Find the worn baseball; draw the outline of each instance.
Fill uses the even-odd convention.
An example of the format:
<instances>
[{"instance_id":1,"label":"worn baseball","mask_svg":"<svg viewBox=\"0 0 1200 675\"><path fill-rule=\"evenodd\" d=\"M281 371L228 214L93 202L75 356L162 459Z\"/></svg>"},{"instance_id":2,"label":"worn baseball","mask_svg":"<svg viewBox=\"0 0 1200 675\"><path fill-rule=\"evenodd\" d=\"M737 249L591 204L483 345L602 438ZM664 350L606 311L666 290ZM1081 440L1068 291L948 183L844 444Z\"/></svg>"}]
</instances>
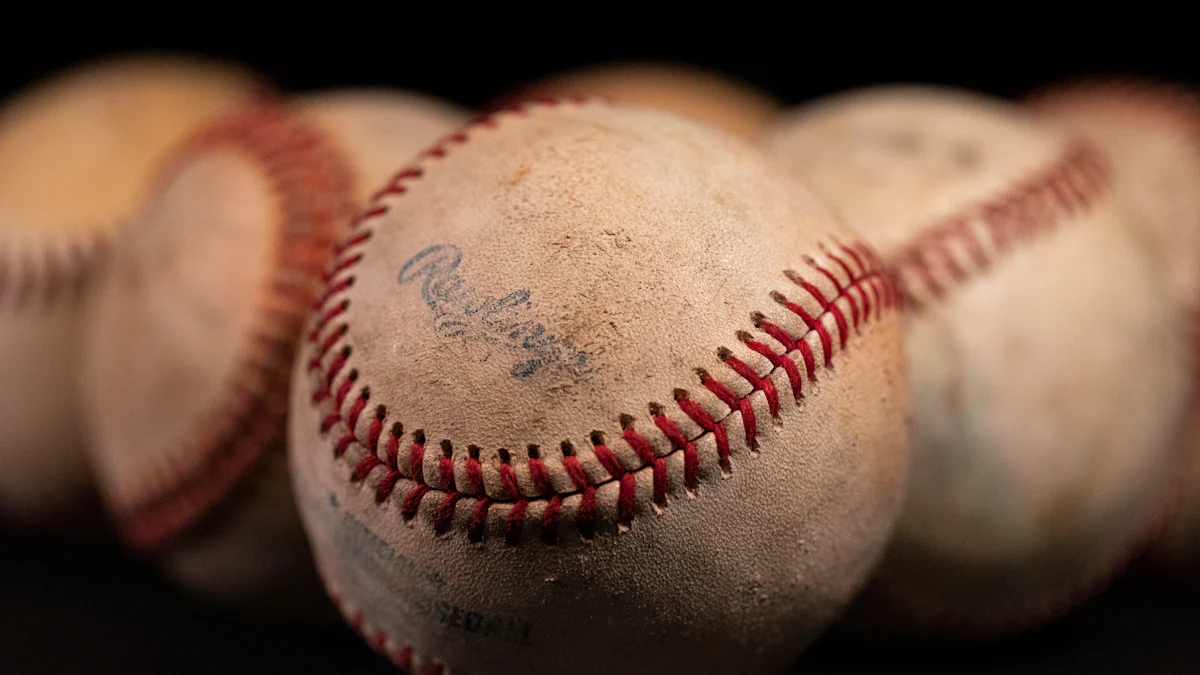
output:
<instances>
[{"instance_id":1,"label":"worn baseball","mask_svg":"<svg viewBox=\"0 0 1200 675\"><path fill-rule=\"evenodd\" d=\"M739 82L717 72L681 64L645 62L629 62L598 65L552 76L531 84L510 98L517 100L542 96L587 96L603 98L615 103L652 107L714 126L747 138L757 138L781 108L780 103L770 94L747 83Z\"/></svg>"},{"instance_id":2,"label":"worn baseball","mask_svg":"<svg viewBox=\"0 0 1200 675\"><path fill-rule=\"evenodd\" d=\"M866 578L882 549L898 511L907 465L905 377L894 287L873 252L755 149L727 134L654 110L565 101L503 111L437 145L378 192L340 249L293 374L290 450L297 497L322 576L350 622L395 665L420 673L769 673L781 668L834 617Z\"/></svg>"},{"instance_id":3,"label":"worn baseball","mask_svg":"<svg viewBox=\"0 0 1200 675\"><path fill-rule=\"evenodd\" d=\"M1147 228L1162 263L1170 272L1178 303L1191 316L1195 349L1200 357L1200 98L1194 93L1167 83L1122 79L1076 81L1055 85L1034 94L1029 102L1034 109L1068 130L1085 136L1110 157L1116 190L1138 218L1135 224ZM1179 511L1170 516L1165 533L1154 545L1155 559L1181 571L1200 573L1200 389L1194 392L1188 423L1179 439L1186 462L1180 473L1187 478L1180 487L1182 500ZM1200 380L1199 376L1193 378L1193 388Z\"/></svg>"},{"instance_id":4,"label":"worn baseball","mask_svg":"<svg viewBox=\"0 0 1200 675\"><path fill-rule=\"evenodd\" d=\"M303 608L324 606L291 494L283 445L290 366L303 321L321 286L321 273L356 208L395 166L462 122L466 115L448 105L407 94L378 91L343 91L308 95L287 103L267 103L246 108L209 125L180 147L158 176L156 187L129 228L114 246L110 268L98 285L94 306L88 317L84 386L87 417L94 440L93 459L104 497L123 535L134 548L160 557L168 574L189 590L227 604L298 616Z\"/></svg>"},{"instance_id":5,"label":"worn baseball","mask_svg":"<svg viewBox=\"0 0 1200 675\"><path fill-rule=\"evenodd\" d=\"M1136 551L1165 511L1164 495L1178 473L1179 453L1172 441L1185 407L1190 362L1185 318L1171 299L1168 273L1113 194L1108 167L1096 149L1042 124L1023 108L960 90L892 85L827 98L786 114L766 138L768 151L807 181L877 248L896 276L910 312L907 345L913 415L913 465L905 509L875 582L854 613L858 622L878 630L927 636L991 637L1048 620L1099 589Z\"/></svg>"},{"instance_id":6,"label":"worn baseball","mask_svg":"<svg viewBox=\"0 0 1200 675\"><path fill-rule=\"evenodd\" d=\"M145 194L155 166L169 148L202 122L255 96L262 86L246 71L224 64L173 56L146 54L93 62L60 73L17 94L0 109L0 466L0 516L11 523L42 527L87 521L95 495L87 463L78 392L80 320L89 282L109 243Z\"/></svg>"}]
</instances>

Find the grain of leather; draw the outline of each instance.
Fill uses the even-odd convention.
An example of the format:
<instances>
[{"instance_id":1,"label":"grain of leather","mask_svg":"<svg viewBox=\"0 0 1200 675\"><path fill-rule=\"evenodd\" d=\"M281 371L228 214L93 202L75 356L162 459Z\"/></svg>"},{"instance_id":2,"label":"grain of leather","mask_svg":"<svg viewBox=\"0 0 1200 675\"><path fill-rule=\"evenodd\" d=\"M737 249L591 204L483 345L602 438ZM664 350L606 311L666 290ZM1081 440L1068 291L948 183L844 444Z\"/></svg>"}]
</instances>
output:
<instances>
[{"instance_id":1,"label":"grain of leather","mask_svg":"<svg viewBox=\"0 0 1200 675\"><path fill-rule=\"evenodd\" d=\"M907 467L905 383L898 318L887 278L864 247L826 208L748 145L716 131L653 110L571 102L506 111L448 139L382 189L344 245L293 375L290 445L296 494L322 575L350 623L394 663L418 673L768 673L781 668L834 617L868 574L892 528ZM756 317L800 337L816 361L812 382L798 353L756 326ZM739 401L733 410L703 382L724 382ZM781 304L786 298L819 318L816 331ZM783 362L799 366L803 395L797 400ZM823 308L795 279L836 300L836 311ZM755 383L734 371L734 362L748 365ZM749 346L767 345L779 367ZM605 450L620 461L615 471L604 468Z\"/></svg>"},{"instance_id":2,"label":"grain of leather","mask_svg":"<svg viewBox=\"0 0 1200 675\"><path fill-rule=\"evenodd\" d=\"M94 458L104 495L131 545L161 554L169 572L191 589L241 605L291 612L290 595L318 586L309 571L309 587L294 581L311 565L286 479L283 439L288 374L302 318L316 295L321 270L367 187L387 177L380 167L402 162L465 118L457 109L424 98L385 91L341 91L306 95L285 104L250 107L199 131L168 166L126 237L119 242L90 319L85 390L96 441Z\"/></svg>"},{"instance_id":3,"label":"grain of leather","mask_svg":"<svg viewBox=\"0 0 1200 675\"><path fill-rule=\"evenodd\" d=\"M1039 124L1017 107L960 91L920 87L887 87L835 96L788 113L767 138L770 152L804 178L894 264L915 310L908 328L907 349L913 407L913 467L905 509L875 585L856 618L885 631L919 634L986 635L1049 619L1096 589L1129 557L1163 507L1162 495L1177 466L1170 438L1183 410L1188 359L1183 319L1172 303L1167 277L1112 196L1096 153Z\"/></svg>"},{"instance_id":4,"label":"grain of leather","mask_svg":"<svg viewBox=\"0 0 1200 675\"><path fill-rule=\"evenodd\" d=\"M0 112L0 464L0 509L16 519L49 527L53 521L84 519L93 490L86 457L78 388L80 322L84 297L94 269L102 262L106 243L136 209L162 156L194 127L258 94L260 86L246 71L221 64L181 58L140 56L94 62L62 73L17 94Z\"/></svg>"}]
</instances>

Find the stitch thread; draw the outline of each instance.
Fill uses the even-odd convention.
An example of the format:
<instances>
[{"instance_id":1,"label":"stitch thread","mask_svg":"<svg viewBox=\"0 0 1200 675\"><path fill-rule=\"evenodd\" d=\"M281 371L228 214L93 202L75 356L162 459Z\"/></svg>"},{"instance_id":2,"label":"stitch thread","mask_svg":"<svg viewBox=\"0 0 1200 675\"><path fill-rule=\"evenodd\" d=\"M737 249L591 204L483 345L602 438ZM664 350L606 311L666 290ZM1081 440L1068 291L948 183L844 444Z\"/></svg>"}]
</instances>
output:
<instances>
[{"instance_id":1,"label":"stitch thread","mask_svg":"<svg viewBox=\"0 0 1200 675\"><path fill-rule=\"evenodd\" d=\"M18 244L0 244L0 310L7 305L15 311L47 308L62 302L77 302L104 259L111 243L109 235L94 231L68 243Z\"/></svg>"},{"instance_id":2,"label":"stitch thread","mask_svg":"<svg viewBox=\"0 0 1200 675\"><path fill-rule=\"evenodd\" d=\"M228 386L230 397L195 426L196 433L171 466L176 481L164 491L160 482L144 485L119 512L125 536L136 549L158 549L200 517L212 503L224 496L268 448L274 448L282 433L291 360L301 336L307 311L320 286L321 273L335 247L341 224L352 216L353 171L338 149L320 132L273 105L263 103L213 123L196 133L165 163L158 180L169 180L179 166L216 148L226 147L248 155L269 179L274 193L282 197L283 230L269 295L257 311L259 324L249 339L252 349L238 357L243 361ZM350 411L355 418L362 409Z\"/></svg>"},{"instance_id":3,"label":"stitch thread","mask_svg":"<svg viewBox=\"0 0 1200 675\"><path fill-rule=\"evenodd\" d=\"M363 612L351 609L339 592L334 589L325 576L320 576L329 596L352 629L361 636L375 652L386 659L404 675L450 675L444 665L436 662L428 662L418 670L414 669L413 665L417 658L411 645L397 648L388 648L390 636L382 629L371 631L366 628L366 618ZM393 638L392 643L398 643Z\"/></svg>"},{"instance_id":4,"label":"stitch thread","mask_svg":"<svg viewBox=\"0 0 1200 675\"><path fill-rule=\"evenodd\" d=\"M370 239L369 223L389 212L389 206L377 200L406 193L408 183L424 175L418 166L399 171L354 220L353 229L328 267L327 290L312 307L318 322L307 338L312 354L306 367L318 384L311 400L326 412L320 428L324 436L339 428L333 448L334 458L341 457L350 446L360 446L367 454L354 468L349 480L360 482L382 469L375 495L376 503L387 501L403 483L407 489L402 499L401 516L405 521L415 518L424 499L434 494L440 501L433 511L435 533L449 532L457 504L464 499L475 501L466 529L469 542L484 541L488 513L497 503L507 506L503 538L506 545L519 546L532 502L542 506L539 539L546 545L557 544L563 498L580 495L576 522L581 536L588 540L597 534L595 490L604 483L617 482L617 531L631 528L637 511L636 473L650 470L653 509L667 508L670 486L666 459L679 452L684 462L684 491L691 496L699 490L699 456L695 438L687 438L659 404L650 404L651 419L672 445L669 454L659 457L628 414L620 417L620 437L640 463L624 467L600 430L589 435L594 456L607 475L594 479L587 475L570 441L562 441L563 469L569 483L555 489L536 446L529 446L526 464L533 488L530 495L521 489L509 450L499 449L498 488L486 489L477 447L469 447L464 469L469 482L461 492L454 479L453 450L449 441L443 441L437 488L428 484L424 474L426 441L423 431L415 430L407 464L397 459L403 425L395 423L383 458L379 458L371 430L363 440L356 434L357 412L343 414L345 393L351 389L348 378L334 392L334 384L354 352L350 343L334 350L348 333L348 324L340 321L350 300L341 295L354 284L354 268L364 257L358 247ZM879 258L862 244L822 246L821 250L847 278L839 279L833 270L807 255L802 261L837 290L831 298L795 269L782 272L797 293L820 305L816 316L776 291L768 295L803 320L808 333L795 337L757 312L750 318L786 350L778 355L762 341L742 340L772 364L772 371L763 377L725 347L718 348L716 356L751 387L743 397L701 369L695 370L701 384L729 407L729 412L718 420L689 398L685 389L673 392L678 409L701 428L701 436L711 434L717 447L722 475L731 475L727 419L736 413L740 416L748 449L758 452L757 414L750 402L755 392L763 392L771 416L779 417L782 404L770 375L780 368L788 376L794 400L800 399L803 379L794 358L803 358L808 381L817 380L816 357L806 340L808 334L819 336L825 367L831 367L834 338L824 319L833 320L839 347L844 350L851 330L901 303L892 278L884 271ZM531 102L483 118L461 132L448 135L420 156L422 161L445 157L452 147L466 142L472 130L495 127L497 114L527 115L526 107L559 103ZM386 418L386 407L376 408L376 419Z\"/></svg>"},{"instance_id":5,"label":"stitch thread","mask_svg":"<svg viewBox=\"0 0 1200 675\"><path fill-rule=\"evenodd\" d=\"M1110 186L1110 173L1107 161L1090 144L1076 143L1047 168L991 198L971 205L928 227L907 244L888 257L890 267L895 269L899 287L906 301L916 310L945 297L952 288L985 271L1002 255L1018 244L1050 231L1064 220L1087 210Z\"/></svg>"}]
</instances>

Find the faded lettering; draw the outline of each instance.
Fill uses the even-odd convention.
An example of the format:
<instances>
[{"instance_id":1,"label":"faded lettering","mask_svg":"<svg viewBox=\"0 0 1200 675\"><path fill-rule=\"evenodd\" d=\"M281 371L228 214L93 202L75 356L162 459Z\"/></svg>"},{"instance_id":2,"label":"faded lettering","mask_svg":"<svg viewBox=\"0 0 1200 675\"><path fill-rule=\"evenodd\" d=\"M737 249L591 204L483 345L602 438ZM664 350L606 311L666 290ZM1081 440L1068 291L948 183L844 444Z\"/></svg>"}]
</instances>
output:
<instances>
[{"instance_id":1,"label":"faded lettering","mask_svg":"<svg viewBox=\"0 0 1200 675\"><path fill-rule=\"evenodd\" d=\"M524 378L552 369L561 369L578 379L590 374L593 368L588 354L576 348L570 340L552 333L541 323L529 316L534 306L529 289L516 290L499 297L482 295L457 272L463 254L458 247L450 244L439 244L424 249L405 263L398 274L401 285L419 282L423 301L433 311L437 331L442 337L460 340L463 346L482 345L489 348L479 361L489 361L495 348L507 352L513 362L509 371L513 377Z\"/></svg>"}]
</instances>

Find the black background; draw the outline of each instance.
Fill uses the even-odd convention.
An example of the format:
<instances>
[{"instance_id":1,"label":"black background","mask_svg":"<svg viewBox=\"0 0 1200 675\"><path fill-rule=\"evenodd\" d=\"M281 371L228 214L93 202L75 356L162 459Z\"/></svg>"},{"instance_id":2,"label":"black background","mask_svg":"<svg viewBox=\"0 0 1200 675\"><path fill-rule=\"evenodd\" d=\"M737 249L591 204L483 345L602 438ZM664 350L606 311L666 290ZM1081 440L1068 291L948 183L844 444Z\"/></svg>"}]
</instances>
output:
<instances>
[{"instance_id":1,"label":"black background","mask_svg":"<svg viewBox=\"0 0 1200 675\"><path fill-rule=\"evenodd\" d=\"M760 8L723 5L651 18L645 6L633 11L606 5L570 5L514 17L509 7L478 10L455 7L443 17L419 16L413 4L372 11L340 6L278 9L251 22L245 12L206 6L171 6L172 14L87 17L66 9L52 19L8 22L9 38L0 45L0 96L83 60L134 50L173 50L230 59L251 66L288 91L379 85L419 90L475 108L529 80L587 64L615 60L667 60L706 66L763 88L791 104L845 88L888 82L924 82L968 87L1008 98L1065 77L1089 74L1129 74L1163 78L1196 85L1200 80L1200 56L1186 14L1139 2L1102 10L999 3L914 11L851 3L788 15ZM129 559L110 543L0 533L0 673L391 673L346 629L327 635L253 623L201 605L166 587L145 564ZM798 663L797 672L1132 673L1200 673L1200 589L1163 578L1144 567L1061 623L1026 637L977 649L925 650L858 644L834 636L819 643Z\"/></svg>"}]
</instances>

